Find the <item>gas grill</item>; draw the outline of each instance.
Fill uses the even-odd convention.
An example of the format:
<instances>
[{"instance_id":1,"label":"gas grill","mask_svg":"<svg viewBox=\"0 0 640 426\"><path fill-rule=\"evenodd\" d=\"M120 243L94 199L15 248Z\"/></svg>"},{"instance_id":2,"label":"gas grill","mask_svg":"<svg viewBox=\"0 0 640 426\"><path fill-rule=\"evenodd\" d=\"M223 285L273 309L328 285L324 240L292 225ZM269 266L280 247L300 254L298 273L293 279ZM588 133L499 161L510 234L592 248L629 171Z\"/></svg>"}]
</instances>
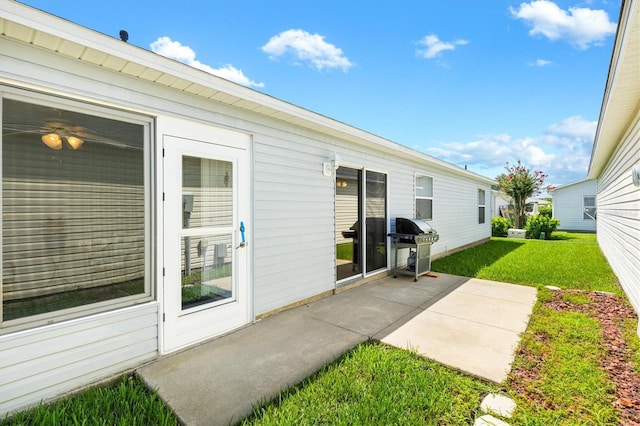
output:
<instances>
[{"instance_id":1,"label":"gas grill","mask_svg":"<svg viewBox=\"0 0 640 426\"><path fill-rule=\"evenodd\" d=\"M431 265L431 245L439 240L439 235L426 221L419 219L396 218L396 225L395 232L388 235L392 237L395 248L394 279L398 273L406 275L413 275L416 282L418 277L430 271ZM405 266L398 266L398 254L399 250L409 248L409 255Z\"/></svg>"}]
</instances>

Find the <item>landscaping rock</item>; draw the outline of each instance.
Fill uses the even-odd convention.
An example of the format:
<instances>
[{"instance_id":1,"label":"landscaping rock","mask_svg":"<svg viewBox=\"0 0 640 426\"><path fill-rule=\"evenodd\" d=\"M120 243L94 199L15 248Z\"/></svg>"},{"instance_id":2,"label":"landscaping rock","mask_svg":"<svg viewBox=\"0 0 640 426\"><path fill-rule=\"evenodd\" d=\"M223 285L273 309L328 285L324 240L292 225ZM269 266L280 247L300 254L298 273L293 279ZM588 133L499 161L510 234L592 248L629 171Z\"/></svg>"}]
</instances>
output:
<instances>
[{"instance_id":1,"label":"landscaping rock","mask_svg":"<svg viewBox=\"0 0 640 426\"><path fill-rule=\"evenodd\" d=\"M516 408L516 403L510 398L503 395L495 394L488 394L483 400L480 406L481 410L486 413L493 414L503 417L510 418Z\"/></svg>"},{"instance_id":2,"label":"landscaping rock","mask_svg":"<svg viewBox=\"0 0 640 426\"><path fill-rule=\"evenodd\" d=\"M509 424L491 415L484 415L476 419L473 426L510 426Z\"/></svg>"},{"instance_id":3,"label":"landscaping rock","mask_svg":"<svg viewBox=\"0 0 640 426\"><path fill-rule=\"evenodd\" d=\"M546 285L548 286L544 286L548 289L553 291L557 291L561 290L561 288L556 286Z\"/></svg>"}]
</instances>

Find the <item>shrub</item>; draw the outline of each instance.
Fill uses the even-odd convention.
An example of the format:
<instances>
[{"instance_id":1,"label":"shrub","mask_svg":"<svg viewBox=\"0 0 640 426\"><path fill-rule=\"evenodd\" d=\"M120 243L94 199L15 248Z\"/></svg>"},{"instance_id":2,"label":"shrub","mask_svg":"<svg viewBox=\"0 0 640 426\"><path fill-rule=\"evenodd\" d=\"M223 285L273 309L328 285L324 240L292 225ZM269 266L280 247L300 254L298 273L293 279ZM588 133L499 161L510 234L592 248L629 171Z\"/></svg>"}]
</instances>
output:
<instances>
[{"instance_id":1,"label":"shrub","mask_svg":"<svg viewBox=\"0 0 640 426\"><path fill-rule=\"evenodd\" d=\"M545 232L545 239L549 239L552 233L552 232L556 231L557 227L559 224L559 220L555 218L551 218L544 215L539 214L530 217L526 224L525 228L527 232L527 237L535 239L540 239L541 233Z\"/></svg>"},{"instance_id":2,"label":"shrub","mask_svg":"<svg viewBox=\"0 0 640 426\"><path fill-rule=\"evenodd\" d=\"M511 226L511 222L506 218L498 216L492 218L491 222L492 226L492 236L502 237L508 235L508 230Z\"/></svg>"},{"instance_id":3,"label":"shrub","mask_svg":"<svg viewBox=\"0 0 640 426\"><path fill-rule=\"evenodd\" d=\"M548 204L550 205L545 205L539 206L538 211L539 214L550 218L552 217L552 205Z\"/></svg>"}]
</instances>

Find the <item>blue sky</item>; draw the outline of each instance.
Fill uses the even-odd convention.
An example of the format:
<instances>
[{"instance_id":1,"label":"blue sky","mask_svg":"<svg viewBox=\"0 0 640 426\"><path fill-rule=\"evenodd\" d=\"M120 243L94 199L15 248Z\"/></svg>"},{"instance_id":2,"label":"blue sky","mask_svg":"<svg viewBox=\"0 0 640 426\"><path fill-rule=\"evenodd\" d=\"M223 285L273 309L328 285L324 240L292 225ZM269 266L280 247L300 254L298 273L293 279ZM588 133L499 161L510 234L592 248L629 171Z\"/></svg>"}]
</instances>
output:
<instances>
[{"instance_id":1,"label":"blue sky","mask_svg":"<svg viewBox=\"0 0 640 426\"><path fill-rule=\"evenodd\" d=\"M504 171L505 162L521 161L550 175L545 184L561 185L585 178L606 81L621 0L550 1L462 0L379 0L365 1L327 0L183 0L179 1L113 0L26 0L22 2L116 38L120 29L128 30L130 43L208 71L283 100L324 115L493 178Z\"/></svg>"}]
</instances>

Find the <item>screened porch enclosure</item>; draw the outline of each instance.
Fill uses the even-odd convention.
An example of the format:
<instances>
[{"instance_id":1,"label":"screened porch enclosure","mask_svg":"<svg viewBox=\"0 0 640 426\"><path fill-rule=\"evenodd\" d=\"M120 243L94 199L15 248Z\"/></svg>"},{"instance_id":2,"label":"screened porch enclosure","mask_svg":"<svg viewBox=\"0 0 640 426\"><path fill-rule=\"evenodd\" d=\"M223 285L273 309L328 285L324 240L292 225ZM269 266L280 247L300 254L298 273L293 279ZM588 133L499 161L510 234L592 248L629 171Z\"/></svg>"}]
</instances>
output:
<instances>
[{"instance_id":1,"label":"screened porch enclosure","mask_svg":"<svg viewBox=\"0 0 640 426\"><path fill-rule=\"evenodd\" d=\"M146 135L144 125L86 114L77 111L3 98L2 126L2 322L33 317L48 317L72 309L150 293L149 284L145 284L146 256L145 250L146 208L144 143Z\"/></svg>"}]
</instances>

